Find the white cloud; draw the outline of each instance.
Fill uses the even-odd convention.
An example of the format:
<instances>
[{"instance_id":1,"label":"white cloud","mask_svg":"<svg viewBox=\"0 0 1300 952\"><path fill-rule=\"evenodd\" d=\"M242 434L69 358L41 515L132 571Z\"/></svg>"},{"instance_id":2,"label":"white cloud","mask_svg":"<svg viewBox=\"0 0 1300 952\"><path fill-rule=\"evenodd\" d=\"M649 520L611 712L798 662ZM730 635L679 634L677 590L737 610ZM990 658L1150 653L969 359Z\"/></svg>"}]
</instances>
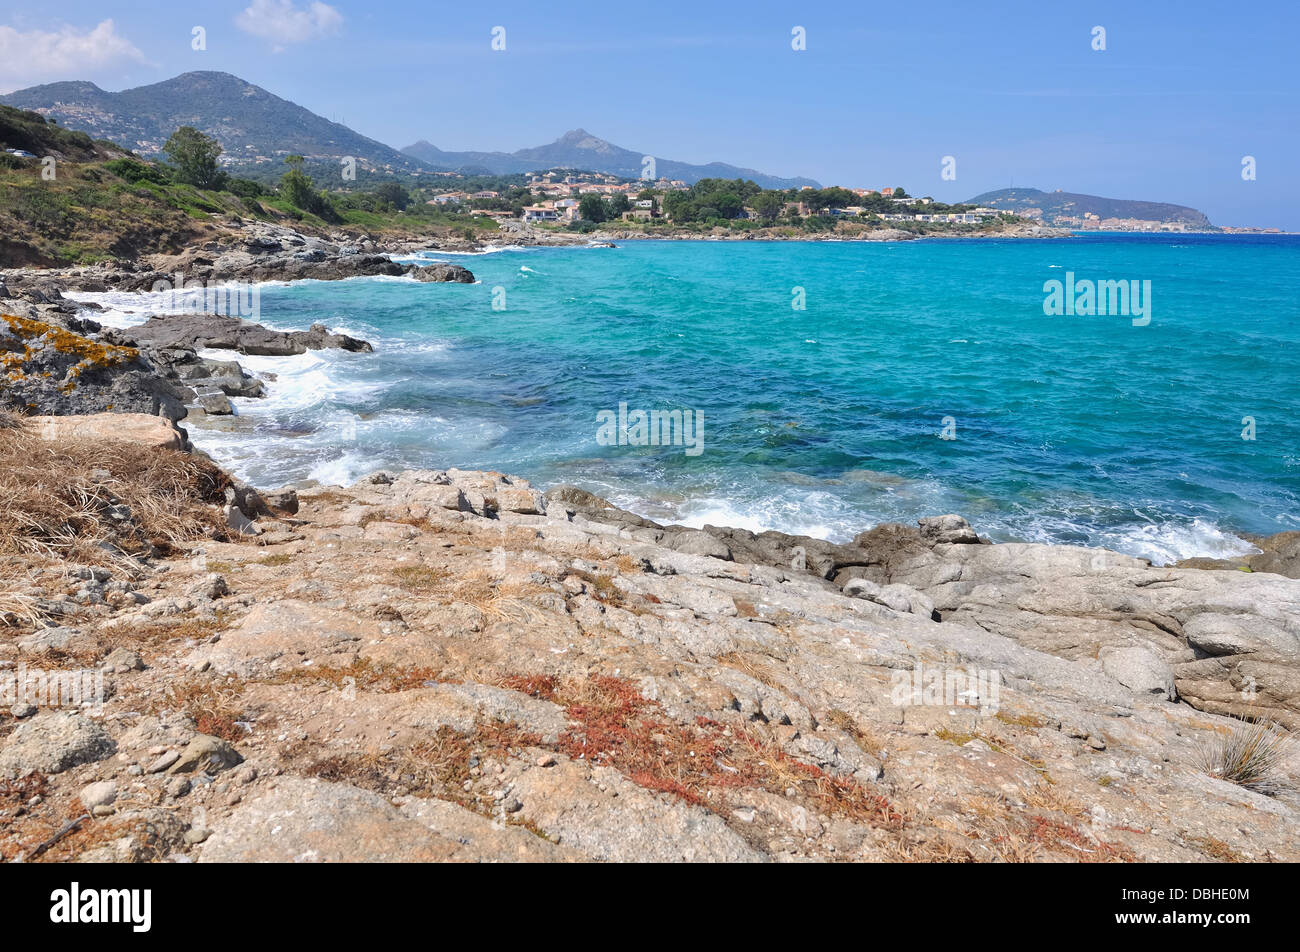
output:
<instances>
[{"instance_id":1,"label":"white cloud","mask_svg":"<svg viewBox=\"0 0 1300 952\"><path fill-rule=\"evenodd\" d=\"M107 19L85 33L69 25L57 31L32 30L24 32L8 26L0 26L0 89L9 91L49 80L87 80L94 72L131 63L145 63L145 57L138 48L117 32L113 20Z\"/></svg>"},{"instance_id":2,"label":"white cloud","mask_svg":"<svg viewBox=\"0 0 1300 952\"><path fill-rule=\"evenodd\" d=\"M292 0L255 0L234 21L241 30L272 42L278 51L287 45L304 42L336 32L343 21L343 16L337 9L319 0L314 0L303 8L299 8Z\"/></svg>"}]
</instances>

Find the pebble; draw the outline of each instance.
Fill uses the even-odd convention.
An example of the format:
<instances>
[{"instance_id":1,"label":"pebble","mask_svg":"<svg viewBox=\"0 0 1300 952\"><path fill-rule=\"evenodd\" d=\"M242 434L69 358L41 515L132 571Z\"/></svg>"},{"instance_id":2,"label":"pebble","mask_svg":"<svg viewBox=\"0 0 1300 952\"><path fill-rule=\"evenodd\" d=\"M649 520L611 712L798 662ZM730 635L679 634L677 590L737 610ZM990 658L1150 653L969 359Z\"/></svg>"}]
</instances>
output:
<instances>
[{"instance_id":1,"label":"pebble","mask_svg":"<svg viewBox=\"0 0 1300 952\"><path fill-rule=\"evenodd\" d=\"M37 707L29 703L14 704L10 710L10 714L14 717L19 719L29 717L37 713Z\"/></svg>"},{"instance_id":2,"label":"pebble","mask_svg":"<svg viewBox=\"0 0 1300 952\"><path fill-rule=\"evenodd\" d=\"M538 767L549 767L555 765L557 761L554 755L549 753L539 756L536 762Z\"/></svg>"},{"instance_id":3,"label":"pebble","mask_svg":"<svg viewBox=\"0 0 1300 952\"><path fill-rule=\"evenodd\" d=\"M108 780L89 784L80 791L79 798L84 806L91 811L100 806L107 806L115 802L117 795L117 787L115 782Z\"/></svg>"},{"instance_id":4,"label":"pebble","mask_svg":"<svg viewBox=\"0 0 1300 952\"><path fill-rule=\"evenodd\" d=\"M183 796L191 790L191 783L189 779L182 777L176 777L169 781L165 787L166 792L170 797L178 798Z\"/></svg>"},{"instance_id":5,"label":"pebble","mask_svg":"<svg viewBox=\"0 0 1300 952\"><path fill-rule=\"evenodd\" d=\"M151 774L155 773L159 773L169 768L179 760L180 756L179 752L173 750L163 754L156 760L146 768L146 772Z\"/></svg>"}]
</instances>

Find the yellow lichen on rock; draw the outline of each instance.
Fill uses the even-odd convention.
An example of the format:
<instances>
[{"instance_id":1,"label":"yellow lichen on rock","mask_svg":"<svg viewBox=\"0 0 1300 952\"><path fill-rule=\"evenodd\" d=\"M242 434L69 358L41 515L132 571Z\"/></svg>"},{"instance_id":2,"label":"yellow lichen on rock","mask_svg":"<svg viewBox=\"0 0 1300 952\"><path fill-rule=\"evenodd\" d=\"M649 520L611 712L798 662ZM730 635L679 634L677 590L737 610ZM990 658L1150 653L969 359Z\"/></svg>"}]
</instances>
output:
<instances>
[{"instance_id":1,"label":"yellow lichen on rock","mask_svg":"<svg viewBox=\"0 0 1300 952\"><path fill-rule=\"evenodd\" d=\"M49 350L76 358L76 362L65 372L62 390L70 392L82 374L92 369L113 367L133 361L140 356L137 348L102 343L49 323L4 313L1 317L8 326L11 333L21 344L21 349L14 349L0 356L0 364L9 380L15 383L27 379L27 366ZM47 370L41 370L40 375L48 378L53 375Z\"/></svg>"}]
</instances>

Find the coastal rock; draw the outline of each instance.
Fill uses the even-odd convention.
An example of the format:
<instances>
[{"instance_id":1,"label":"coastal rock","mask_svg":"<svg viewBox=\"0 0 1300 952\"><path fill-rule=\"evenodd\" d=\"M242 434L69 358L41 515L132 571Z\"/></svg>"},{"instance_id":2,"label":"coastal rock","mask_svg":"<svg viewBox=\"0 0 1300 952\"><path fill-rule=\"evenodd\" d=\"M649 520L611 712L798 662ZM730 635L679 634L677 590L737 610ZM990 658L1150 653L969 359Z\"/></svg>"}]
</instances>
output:
<instances>
[{"instance_id":1,"label":"coastal rock","mask_svg":"<svg viewBox=\"0 0 1300 952\"><path fill-rule=\"evenodd\" d=\"M58 442L65 441L86 442L108 440L130 442L148 448L182 450L188 447L187 434L170 420L163 417L134 413L100 413L81 416L38 416L25 418L26 429L43 440Z\"/></svg>"},{"instance_id":2,"label":"coastal rock","mask_svg":"<svg viewBox=\"0 0 1300 952\"><path fill-rule=\"evenodd\" d=\"M298 517L267 546L204 539L201 549L153 556L140 570L151 604L118 612L96 605L75 623L99 650L129 642L145 669L110 654L105 666L127 667L99 722L123 757L48 777L45 800L9 814L0 842L5 855L47 838L88 783L111 779L120 787L113 822L134 815L162 849L205 861L377 860L964 860L1293 861L1300 857L1294 805L1204 773L1204 749L1235 725L1224 715L1281 717L1298 691L1294 654L1297 581L1254 573L1161 568L1109 552L1056 546L975 543L955 520L876 527L843 546L779 534L659 526L577 490L553 490L541 504L526 481L499 473L447 470L372 473L349 487L301 487ZM193 749L226 755L199 725L236 725L248 763L207 778ZM147 837L127 851L68 836L49 850L48 859L148 859ZM78 560L52 581L53 590L117 585L129 572ZM234 483L226 505L268 508L277 497ZM705 537L729 549L732 561L695 551ZM156 796L156 823L129 801ZM195 771L164 776L185 756Z\"/></svg>"},{"instance_id":3,"label":"coastal rock","mask_svg":"<svg viewBox=\"0 0 1300 952\"><path fill-rule=\"evenodd\" d=\"M423 266L414 266L410 274L417 280L423 282L447 282L471 284L475 282L475 276L467 269L458 265L443 263L438 263L433 265Z\"/></svg>"},{"instance_id":4,"label":"coastal rock","mask_svg":"<svg viewBox=\"0 0 1300 952\"><path fill-rule=\"evenodd\" d=\"M719 541L735 562L767 566L829 580L849 595L901 612L994 633L1036 650L1074 659L1108 656L1111 675L1134 691L1184 700L1202 709L1236 716L1269 718L1292 729L1300 729L1300 584L1277 575L1153 567L1148 561L1098 549L1021 543L986 544L961 516L947 515L922 519L916 527L886 523L858 535L849 546L775 532L758 533L710 526L701 531ZM547 498L581 518L625 530L638 541L671 547L683 539L690 551L722 557L722 546L712 552L682 527L664 527L627 512L575 487L558 487ZM1273 550L1286 559L1294 540L1284 533Z\"/></svg>"},{"instance_id":5,"label":"coastal rock","mask_svg":"<svg viewBox=\"0 0 1300 952\"><path fill-rule=\"evenodd\" d=\"M92 811L97 807L110 806L117 798L118 792L116 783L110 780L93 783L88 785L81 790L79 797L82 804L87 810Z\"/></svg>"},{"instance_id":6,"label":"coastal rock","mask_svg":"<svg viewBox=\"0 0 1300 952\"><path fill-rule=\"evenodd\" d=\"M564 762L545 769L527 769L513 780L513 794L521 803L520 814L567 846L574 847L594 859L612 862L752 862L764 859L716 815L696 807L661 799L607 768L594 768L574 762Z\"/></svg>"},{"instance_id":7,"label":"coastal rock","mask_svg":"<svg viewBox=\"0 0 1300 952\"><path fill-rule=\"evenodd\" d=\"M1269 536L1247 536L1248 540L1262 551L1229 559L1196 558L1179 561L1176 567L1218 570L1244 570L1252 572L1270 573L1300 580L1300 531L1288 531Z\"/></svg>"},{"instance_id":8,"label":"coastal rock","mask_svg":"<svg viewBox=\"0 0 1300 952\"><path fill-rule=\"evenodd\" d=\"M174 421L184 418L188 391L169 379L138 349L94 339L52 320L0 315L0 363L7 371L0 379L0 407L27 412L33 409L45 415L60 416L115 412L164 416Z\"/></svg>"},{"instance_id":9,"label":"coastal rock","mask_svg":"<svg viewBox=\"0 0 1300 952\"><path fill-rule=\"evenodd\" d=\"M205 393L199 393L197 397L197 406L209 415L232 415L234 411L233 405L225 394L219 391Z\"/></svg>"},{"instance_id":10,"label":"coastal rock","mask_svg":"<svg viewBox=\"0 0 1300 952\"><path fill-rule=\"evenodd\" d=\"M1178 699L1174 674L1170 665L1153 650L1139 646L1125 647L1105 647L1099 651L1099 660L1104 671L1125 686L1136 692L1158 695L1172 701Z\"/></svg>"},{"instance_id":11,"label":"coastal rock","mask_svg":"<svg viewBox=\"0 0 1300 952\"><path fill-rule=\"evenodd\" d=\"M918 520L922 539L931 545L944 544L979 544L981 540L967 521L959 515L950 514L934 517L925 517Z\"/></svg>"},{"instance_id":12,"label":"coastal rock","mask_svg":"<svg viewBox=\"0 0 1300 952\"><path fill-rule=\"evenodd\" d=\"M287 356L301 354L313 349L341 349L354 352L369 352L373 349L369 343L343 335L332 334L324 325L314 324L309 331L286 332L276 331L229 316L209 314L172 314L152 317L144 323L121 333L138 342L148 342L159 347L182 347L192 349L231 349L248 355Z\"/></svg>"},{"instance_id":13,"label":"coastal rock","mask_svg":"<svg viewBox=\"0 0 1300 952\"><path fill-rule=\"evenodd\" d=\"M343 666L351 661L363 640L374 635L377 626L341 616L325 607L295 600L285 600L273 605L259 605L253 608L236 627L224 633L218 643L198 648L185 662L192 667L205 662L220 673L234 673L242 676L273 667L279 669L309 661L316 663L331 660Z\"/></svg>"},{"instance_id":14,"label":"coastal rock","mask_svg":"<svg viewBox=\"0 0 1300 952\"><path fill-rule=\"evenodd\" d=\"M195 736L180 754L176 761L167 770L168 774L199 772L214 774L242 763L244 759L231 744L219 738L202 734Z\"/></svg>"}]
</instances>

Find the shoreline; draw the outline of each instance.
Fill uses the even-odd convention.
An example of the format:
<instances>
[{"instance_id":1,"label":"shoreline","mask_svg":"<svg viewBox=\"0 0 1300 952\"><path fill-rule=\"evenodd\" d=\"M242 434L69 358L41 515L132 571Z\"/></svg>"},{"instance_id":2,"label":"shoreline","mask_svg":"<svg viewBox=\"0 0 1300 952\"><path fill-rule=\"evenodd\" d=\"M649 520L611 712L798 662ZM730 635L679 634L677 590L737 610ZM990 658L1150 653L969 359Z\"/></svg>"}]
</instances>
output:
<instances>
[{"instance_id":1,"label":"shoreline","mask_svg":"<svg viewBox=\"0 0 1300 952\"><path fill-rule=\"evenodd\" d=\"M284 260L289 267L299 267L301 251L278 259L280 252L306 245L312 258L308 263L339 280L390 273L397 277L409 277L420 265L399 265L388 256L419 260L421 256L381 250L379 246L367 248L331 249L322 253L308 244L314 240L288 229L268 229L258 224L245 244L255 246L257 254L231 258L230 252L214 254L210 249L188 252L141 272L117 272L117 284L106 281L106 269L90 268L52 274L46 269L24 269L7 273L19 293L34 292L37 297L58 300L60 287L73 285L86 290L71 293L94 294L117 288L135 294L167 265L183 269L194 260L210 275L223 275L209 280L236 283L254 274L253 286L284 285L307 279L280 272L275 262ZM164 375L183 388L199 380L185 400L188 406L187 423L218 432L225 428L219 422L235 413L231 399L258 397L276 386L273 372L262 382L239 362L239 351L285 356L308 349L329 348L368 350L370 344L314 327L311 333L270 331L250 336L253 328L240 328L234 341L215 345L228 348L233 359L223 360L214 352L207 352L212 336L226 334L204 315L178 314L158 321L179 327L151 340L151 347L169 350L178 344L190 349L178 373L174 355L168 357ZM70 312L65 304L40 304L28 313L53 312L65 326L93 319L98 305L79 302ZM1189 555L1185 550L1170 557L1169 564L1180 564L1190 559L1246 565L1258 552L1226 557L1205 549ZM105 340L137 346L148 329L135 326L104 331ZM1255 533L1237 526L1210 527L1253 547ZM440 280L475 281L471 272L452 266L454 270L437 275ZM453 252L449 254L481 255L531 246L509 245L484 250ZM148 412L160 412L164 406L176 407L177 396L165 393L161 404L156 399ZM580 241L552 247L591 247L594 236L582 236ZM278 236L280 251L272 249L268 236ZM248 350L249 342L255 340L264 350ZM1016 539L1015 529L1003 529L1001 533ZM432 262L421 270L434 270L444 267ZM444 252L426 248L434 256ZM0 271L0 284L7 275Z\"/></svg>"},{"instance_id":2,"label":"shoreline","mask_svg":"<svg viewBox=\"0 0 1300 952\"><path fill-rule=\"evenodd\" d=\"M1119 860L1300 859L1300 803L1284 774L1271 796L1225 781L1203 765L1203 754L1247 717L1300 728L1300 581L1269 574L1152 568L1138 559L1070 546L988 543L955 514L875 527L842 546L776 533L690 529L649 523L573 486L541 492L514 476L452 469L375 472L347 487L264 492L237 483L191 490L187 541L111 559L133 530L110 528L93 566L26 557L25 592L40 593L25 616L0 602L0 659L22 668L26 691L58 657L86 666L108 687L84 710L19 698L0 737L0 780L40 774L41 790L0 832L0 858L30 860L75 803L88 814L83 827L47 851L46 859L133 863L161 855L200 862L320 860L778 860L1081 860L1080 846ZM130 524L151 531L150 484L105 443L38 425L19 432L19 460L68 457L75 466L105 466L135 507ZM155 465L177 465L177 431L160 419L106 414L81 421Z\"/></svg>"}]
</instances>

